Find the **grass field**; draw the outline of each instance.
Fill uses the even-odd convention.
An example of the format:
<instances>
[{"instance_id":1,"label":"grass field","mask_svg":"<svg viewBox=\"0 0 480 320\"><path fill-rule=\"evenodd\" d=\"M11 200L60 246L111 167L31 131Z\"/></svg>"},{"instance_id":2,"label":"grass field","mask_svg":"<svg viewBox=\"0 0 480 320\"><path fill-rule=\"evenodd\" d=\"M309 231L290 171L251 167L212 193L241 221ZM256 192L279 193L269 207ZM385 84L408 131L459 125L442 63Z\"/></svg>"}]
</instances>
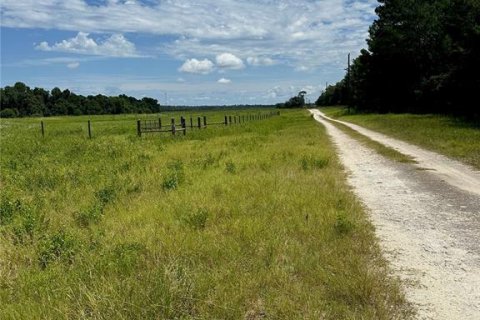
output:
<instances>
[{"instance_id":1,"label":"grass field","mask_svg":"<svg viewBox=\"0 0 480 320\"><path fill-rule=\"evenodd\" d=\"M185 137L153 134L140 138L136 137L134 116L92 116L94 138L87 139L86 117L46 118L46 137L40 138L39 119L1 120L0 285L0 319L375 319L403 319L411 317L411 309L405 302L397 281L389 277L387 267L379 251L373 229L359 203L345 185L345 176L323 128L303 110L283 111L281 115L270 119L226 127L222 126L189 132ZM223 118L223 112L208 113L209 121Z\"/></svg>"},{"instance_id":2,"label":"grass field","mask_svg":"<svg viewBox=\"0 0 480 320\"><path fill-rule=\"evenodd\" d=\"M458 118L438 115L391 114L356 114L348 115L345 108L339 107L327 107L321 109L329 116L354 123L388 135L396 138L401 139L459 160L471 165L480 170L480 124L470 123Z\"/></svg>"}]
</instances>

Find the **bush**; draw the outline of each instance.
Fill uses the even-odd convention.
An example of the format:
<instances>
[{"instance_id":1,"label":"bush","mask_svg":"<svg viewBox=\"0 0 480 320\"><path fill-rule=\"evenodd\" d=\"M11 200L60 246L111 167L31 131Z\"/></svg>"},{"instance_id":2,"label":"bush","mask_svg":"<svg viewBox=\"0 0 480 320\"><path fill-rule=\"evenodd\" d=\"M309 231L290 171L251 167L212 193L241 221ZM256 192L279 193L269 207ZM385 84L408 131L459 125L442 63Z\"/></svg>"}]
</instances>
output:
<instances>
[{"instance_id":1,"label":"bush","mask_svg":"<svg viewBox=\"0 0 480 320\"><path fill-rule=\"evenodd\" d=\"M13 118L18 116L18 111L17 109L13 109L7 108L0 111L0 118Z\"/></svg>"}]
</instances>

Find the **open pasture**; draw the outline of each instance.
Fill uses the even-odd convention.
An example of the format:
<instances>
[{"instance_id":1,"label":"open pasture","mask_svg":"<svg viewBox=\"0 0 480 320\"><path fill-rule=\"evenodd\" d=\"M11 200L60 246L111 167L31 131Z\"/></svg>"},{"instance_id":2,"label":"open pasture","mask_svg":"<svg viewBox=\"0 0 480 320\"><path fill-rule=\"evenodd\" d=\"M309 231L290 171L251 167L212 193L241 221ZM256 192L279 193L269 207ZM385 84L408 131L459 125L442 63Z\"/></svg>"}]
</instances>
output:
<instances>
[{"instance_id":1,"label":"open pasture","mask_svg":"<svg viewBox=\"0 0 480 320\"><path fill-rule=\"evenodd\" d=\"M139 138L136 133L135 116L63 117L45 119L45 139L40 135L39 119L1 120L0 287L0 319L6 319L323 319L401 319L410 317L410 308L405 302L396 280L390 278L388 269L379 251L373 229L359 203L345 184L345 176L323 127L313 121L306 110L288 110L270 119L190 131L187 135L151 134ZM209 118L221 121L226 112L217 111L205 113ZM92 119L94 138L88 139L86 121ZM166 119L189 113L161 114ZM237 114L248 113L252 110L236 110Z\"/></svg>"}]
</instances>

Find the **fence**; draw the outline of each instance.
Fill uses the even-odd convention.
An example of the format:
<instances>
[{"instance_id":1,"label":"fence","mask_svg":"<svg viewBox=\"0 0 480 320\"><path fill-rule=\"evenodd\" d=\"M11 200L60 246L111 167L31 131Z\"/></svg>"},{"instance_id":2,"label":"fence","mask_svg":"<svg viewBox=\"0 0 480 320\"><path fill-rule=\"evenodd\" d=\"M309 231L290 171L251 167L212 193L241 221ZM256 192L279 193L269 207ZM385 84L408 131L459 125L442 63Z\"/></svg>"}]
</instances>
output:
<instances>
[{"instance_id":1,"label":"fence","mask_svg":"<svg viewBox=\"0 0 480 320\"><path fill-rule=\"evenodd\" d=\"M188 119L182 116L177 123L175 118L170 118L169 123L162 123L162 118L146 120L136 120L137 135L140 137L144 134L151 133L170 133L174 135L181 134L186 135L187 130L202 129L206 129L207 127L220 126L228 126L266 119L270 118L274 116L280 115L280 111L269 111L271 112L239 115L225 115L222 122L216 117L217 122L208 122L207 116L191 117ZM43 120L40 123L40 132L42 137L45 138L47 131L51 131ZM93 122L89 119L86 124L88 137L90 140L93 136ZM100 123L104 123L104 121L100 119Z\"/></svg>"},{"instance_id":2,"label":"fence","mask_svg":"<svg viewBox=\"0 0 480 320\"><path fill-rule=\"evenodd\" d=\"M196 124L193 117L190 117L188 126L186 118L182 116L178 125L175 121L175 117L170 119L170 124L166 126L162 126L162 119L160 118L153 120L137 120L137 134L140 138L145 133L158 133L167 132L175 135L180 132L182 132L184 136L188 130L199 129L205 129L209 126L226 126L239 124L259 120L263 120L280 115L280 111L270 111L272 112L265 113L241 115L224 115L224 121L208 123L206 116L196 118Z\"/></svg>"}]
</instances>

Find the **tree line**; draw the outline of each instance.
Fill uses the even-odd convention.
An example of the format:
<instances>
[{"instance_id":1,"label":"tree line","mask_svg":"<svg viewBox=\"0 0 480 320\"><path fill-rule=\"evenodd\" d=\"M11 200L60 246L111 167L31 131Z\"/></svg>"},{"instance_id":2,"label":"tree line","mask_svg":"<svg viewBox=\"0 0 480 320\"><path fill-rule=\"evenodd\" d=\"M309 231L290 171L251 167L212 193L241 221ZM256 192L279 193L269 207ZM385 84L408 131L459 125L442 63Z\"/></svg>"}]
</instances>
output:
<instances>
[{"instance_id":1,"label":"tree line","mask_svg":"<svg viewBox=\"0 0 480 320\"><path fill-rule=\"evenodd\" d=\"M160 111L160 105L156 99L145 97L140 100L130 96L122 95L117 96L93 95L84 96L76 94L67 89L62 90L56 87L49 91L42 88L30 88L22 82L18 82L11 86L7 86L0 89L0 117L48 116L67 115L85 115L108 114L137 113L154 113Z\"/></svg>"},{"instance_id":2,"label":"tree line","mask_svg":"<svg viewBox=\"0 0 480 320\"><path fill-rule=\"evenodd\" d=\"M290 98L290 99L283 103L279 103L274 106L277 108L304 108L305 106L305 97L304 97L307 93L308 92L301 90L297 95Z\"/></svg>"},{"instance_id":3,"label":"tree line","mask_svg":"<svg viewBox=\"0 0 480 320\"><path fill-rule=\"evenodd\" d=\"M480 88L480 1L476 0L379 0L381 5L375 10L379 18L371 25L367 41L368 49L363 49L360 54L353 62L343 79L335 85L328 86L316 102L318 106L340 104L349 105L361 111L388 112L443 113L474 117L480 117L480 106L478 95Z\"/></svg>"}]
</instances>

